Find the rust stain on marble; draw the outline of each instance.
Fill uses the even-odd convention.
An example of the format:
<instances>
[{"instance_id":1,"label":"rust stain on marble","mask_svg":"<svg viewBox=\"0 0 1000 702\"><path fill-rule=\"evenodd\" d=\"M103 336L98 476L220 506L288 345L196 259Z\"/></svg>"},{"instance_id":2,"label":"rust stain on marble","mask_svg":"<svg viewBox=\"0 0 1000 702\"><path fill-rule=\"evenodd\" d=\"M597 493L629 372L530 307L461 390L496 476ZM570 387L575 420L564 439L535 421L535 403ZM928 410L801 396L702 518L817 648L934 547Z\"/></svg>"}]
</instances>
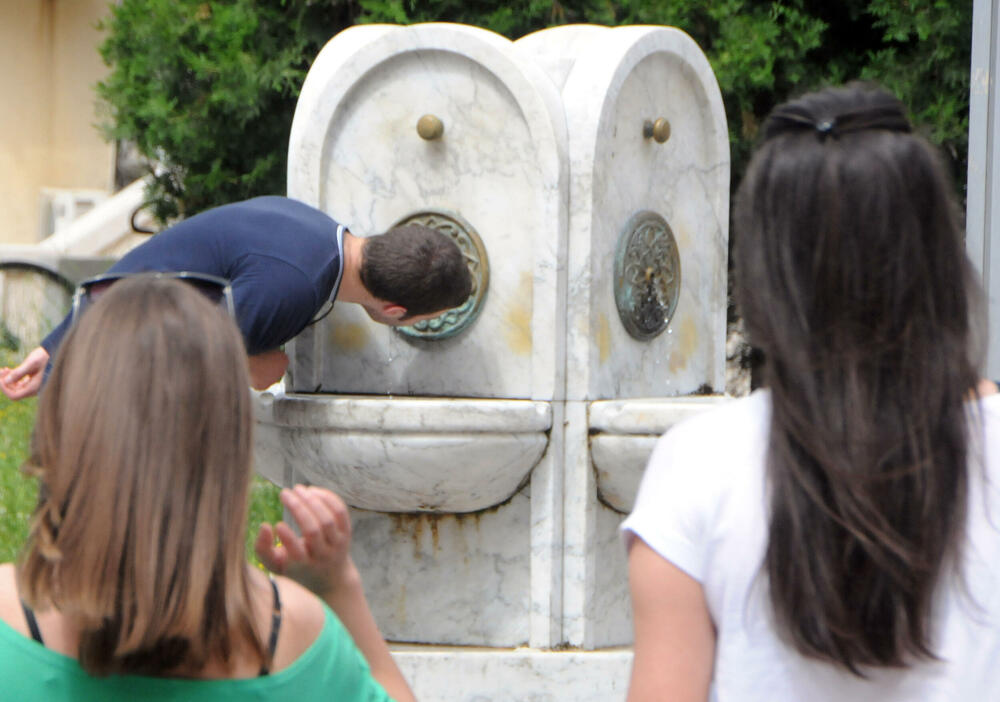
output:
<instances>
[{"instance_id":1,"label":"rust stain on marble","mask_svg":"<svg viewBox=\"0 0 1000 702\"><path fill-rule=\"evenodd\" d=\"M413 518L413 528L412 535L414 546L414 558L418 559L422 553L421 544L424 528L424 514L416 514Z\"/></svg>"},{"instance_id":2,"label":"rust stain on marble","mask_svg":"<svg viewBox=\"0 0 1000 702\"><path fill-rule=\"evenodd\" d=\"M679 249L688 249L691 245L691 238L687 227L675 226L677 227L672 226L672 230L675 235L675 238Z\"/></svg>"},{"instance_id":3,"label":"rust stain on marble","mask_svg":"<svg viewBox=\"0 0 1000 702\"><path fill-rule=\"evenodd\" d=\"M531 319L533 288L533 279L531 273L522 273L521 279L517 298L507 311L505 319L505 333L507 344L511 351L519 355L530 355L532 348Z\"/></svg>"},{"instance_id":4,"label":"rust stain on marble","mask_svg":"<svg viewBox=\"0 0 1000 702\"><path fill-rule=\"evenodd\" d=\"M396 611L398 620L402 622L407 620L407 615L406 596L407 592L406 587L406 582L404 581L399 591L399 595L396 599Z\"/></svg>"},{"instance_id":5,"label":"rust stain on marble","mask_svg":"<svg viewBox=\"0 0 1000 702\"><path fill-rule=\"evenodd\" d=\"M439 533L438 520L435 519L430 521L430 528L432 540L432 547L435 554L439 551Z\"/></svg>"},{"instance_id":6,"label":"rust stain on marble","mask_svg":"<svg viewBox=\"0 0 1000 702\"><path fill-rule=\"evenodd\" d=\"M599 359L601 363L605 363L610 357L611 353L611 334L609 321L606 315L601 312L598 317L596 336L599 354Z\"/></svg>"},{"instance_id":7,"label":"rust stain on marble","mask_svg":"<svg viewBox=\"0 0 1000 702\"><path fill-rule=\"evenodd\" d=\"M333 326L329 335L329 342L331 346L346 351L354 352L362 350L368 343L370 336L369 332L365 325L357 323L341 323Z\"/></svg>"},{"instance_id":8,"label":"rust stain on marble","mask_svg":"<svg viewBox=\"0 0 1000 702\"><path fill-rule=\"evenodd\" d=\"M505 503L479 511L470 513L441 513L435 512L385 513L391 521L391 529L394 541L412 540L415 559L430 554L423 546L425 531L430 533L430 545L435 555L439 552L442 532L451 544L455 539L466 540L471 536L476 537L481 533L483 515L497 512Z\"/></svg>"},{"instance_id":9,"label":"rust stain on marble","mask_svg":"<svg viewBox=\"0 0 1000 702\"><path fill-rule=\"evenodd\" d=\"M480 513L464 514L451 514L424 512L415 513L389 513L392 523L392 530L397 540L412 539L414 559L431 555L436 556L440 551L441 534L442 530L452 534L460 534L470 526L478 533L480 526ZM426 549L424 535L428 531L430 535L430 552Z\"/></svg>"},{"instance_id":10,"label":"rust stain on marble","mask_svg":"<svg viewBox=\"0 0 1000 702\"><path fill-rule=\"evenodd\" d=\"M698 340L698 329L692 317L686 317L678 326L675 342L675 346L670 356L668 365L671 372L677 372L685 367L697 348Z\"/></svg>"},{"instance_id":11,"label":"rust stain on marble","mask_svg":"<svg viewBox=\"0 0 1000 702\"><path fill-rule=\"evenodd\" d=\"M454 518L459 527L463 527L467 522L471 522L477 532L479 531L481 524L481 515L485 512L496 511L498 507L492 507L480 512L464 513L456 513L450 516Z\"/></svg>"}]
</instances>

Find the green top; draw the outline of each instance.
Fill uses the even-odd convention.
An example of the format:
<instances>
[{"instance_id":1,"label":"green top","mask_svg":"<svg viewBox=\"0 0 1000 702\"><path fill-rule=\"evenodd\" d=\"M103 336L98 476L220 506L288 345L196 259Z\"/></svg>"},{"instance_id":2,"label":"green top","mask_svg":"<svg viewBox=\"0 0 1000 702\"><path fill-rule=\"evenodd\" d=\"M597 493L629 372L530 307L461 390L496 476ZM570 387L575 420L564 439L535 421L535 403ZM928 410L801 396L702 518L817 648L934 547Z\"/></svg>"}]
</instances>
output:
<instances>
[{"instance_id":1,"label":"green top","mask_svg":"<svg viewBox=\"0 0 1000 702\"><path fill-rule=\"evenodd\" d=\"M269 676L231 680L201 680L132 676L93 677L84 671L76 660L50 650L12 628L0 619L0 697L21 702L108 702L140 700L147 702L182 700L186 702L217 702L255 700L271 702L306 702L310 700L328 700L340 702L388 702L390 698L378 682L372 678L368 665L339 620L324 603L325 624L315 642L290 666Z\"/></svg>"}]
</instances>

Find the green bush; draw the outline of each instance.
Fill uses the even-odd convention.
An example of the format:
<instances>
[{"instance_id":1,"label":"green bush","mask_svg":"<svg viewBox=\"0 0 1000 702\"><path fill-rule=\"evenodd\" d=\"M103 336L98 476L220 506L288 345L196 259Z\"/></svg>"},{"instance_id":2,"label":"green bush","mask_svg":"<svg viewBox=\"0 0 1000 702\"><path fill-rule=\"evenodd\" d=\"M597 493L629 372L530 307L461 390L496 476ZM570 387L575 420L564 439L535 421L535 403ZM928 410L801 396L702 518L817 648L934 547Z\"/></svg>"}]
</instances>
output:
<instances>
[{"instance_id":1,"label":"green bush","mask_svg":"<svg viewBox=\"0 0 1000 702\"><path fill-rule=\"evenodd\" d=\"M110 9L110 17L101 27L108 32L100 53L112 71L96 88L106 107L105 131L110 138L133 141L142 155L161 164L147 197L159 221L190 215L216 205L263 194L284 193L287 143L297 95L312 60L331 35L350 23L348 3L301 0L234 0L210 2L203 0L124 0Z\"/></svg>"},{"instance_id":2,"label":"green bush","mask_svg":"<svg viewBox=\"0 0 1000 702\"><path fill-rule=\"evenodd\" d=\"M312 60L331 35L355 22L392 22L451 21L483 26L512 38L549 26L577 22L605 24L668 24L686 30L704 49L716 73L725 102L734 156L733 181L737 182L763 117L778 103L797 93L853 79L873 80L893 91L910 107L914 118L951 158L956 184L964 185L968 126L968 95L972 0L841 0L835 3L812 0L519 0L508 2L447 0L125 0L112 7L102 54L112 71L97 89L106 106L108 136L134 141L143 155L164 165L149 193L154 212L162 221L254 195L284 192L287 140L297 95Z\"/></svg>"},{"instance_id":3,"label":"green bush","mask_svg":"<svg viewBox=\"0 0 1000 702\"><path fill-rule=\"evenodd\" d=\"M761 122L773 107L796 94L857 79L879 82L909 105L915 122L929 129L928 136L950 156L956 183L964 188L967 150L972 0L836 0L623 0L616 2L591 0L495 2L463 2L459 0L359 0L362 22L394 22L453 21L483 26L513 38L551 25L578 22L613 25L626 24L658 24L676 26L691 35L704 50L716 74L725 103L733 152L733 184L737 184Z\"/></svg>"}]
</instances>

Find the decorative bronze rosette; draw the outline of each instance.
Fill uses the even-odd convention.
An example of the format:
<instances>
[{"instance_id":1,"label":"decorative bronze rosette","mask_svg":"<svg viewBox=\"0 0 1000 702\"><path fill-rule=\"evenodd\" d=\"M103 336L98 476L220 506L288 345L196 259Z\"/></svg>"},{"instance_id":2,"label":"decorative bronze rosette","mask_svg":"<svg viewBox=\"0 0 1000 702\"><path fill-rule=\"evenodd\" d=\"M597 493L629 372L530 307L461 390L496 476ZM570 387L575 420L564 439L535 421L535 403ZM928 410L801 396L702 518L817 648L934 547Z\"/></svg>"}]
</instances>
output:
<instances>
[{"instance_id":1,"label":"decorative bronze rosette","mask_svg":"<svg viewBox=\"0 0 1000 702\"><path fill-rule=\"evenodd\" d=\"M651 340L666 328L676 309L681 281L681 266L678 248L672 231L664 218L652 211L640 211L631 217L620 236L615 257L614 291L616 304L622 322L630 335L639 340Z\"/></svg>"},{"instance_id":2,"label":"decorative bronze rosette","mask_svg":"<svg viewBox=\"0 0 1000 702\"><path fill-rule=\"evenodd\" d=\"M481 239L474 229L457 214L438 211L423 211L408 216L393 226L417 224L429 227L447 235L458 245L464 256L472 277L472 292L461 306L452 309L437 317L408 326L396 327L397 331L407 337L424 340L439 340L449 338L460 333L473 323L479 314L485 299L489 281L489 267L486 249Z\"/></svg>"}]
</instances>

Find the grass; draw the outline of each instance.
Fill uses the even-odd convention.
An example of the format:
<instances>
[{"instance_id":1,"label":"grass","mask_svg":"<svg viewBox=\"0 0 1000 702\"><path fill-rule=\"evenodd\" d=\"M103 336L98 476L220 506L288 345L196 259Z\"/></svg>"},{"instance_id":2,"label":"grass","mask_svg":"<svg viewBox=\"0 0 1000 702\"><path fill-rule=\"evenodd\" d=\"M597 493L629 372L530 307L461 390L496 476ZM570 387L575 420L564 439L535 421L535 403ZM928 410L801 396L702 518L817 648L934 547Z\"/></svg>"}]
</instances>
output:
<instances>
[{"instance_id":1,"label":"grass","mask_svg":"<svg viewBox=\"0 0 1000 702\"><path fill-rule=\"evenodd\" d=\"M26 538L29 520L37 498L36 480L23 474L20 468L26 459L37 403L35 399L15 403L0 394L0 563L15 561L20 548ZM247 535L246 539L248 556L254 564L259 565L253 555L253 542L260 524L265 521L274 523L282 518L282 508L278 498L279 488L264 479L255 476L252 483ZM0 366L7 364L0 357Z\"/></svg>"},{"instance_id":2,"label":"grass","mask_svg":"<svg viewBox=\"0 0 1000 702\"><path fill-rule=\"evenodd\" d=\"M248 519L248 527L246 539L248 559L257 566L261 567L254 554L253 546L260 524L266 522L274 524L283 518L283 509L279 499L280 488L269 481L259 476L255 476L251 485L251 492Z\"/></svg>"},{"instance_id":3,"label":"grass","mask_svg":"<svg viewBox=\"0 0 1000 702\"><path fill-rule=\"evenodd\" d=\"M36 405L35 399L12 403L0 394L0 562L10 562L16 559L18 551L26 536L28 523L36 501L37 491L36 480L21 473L20 468L27 456L29 439L34 420Z\"/></svg>"}]
</instances>

